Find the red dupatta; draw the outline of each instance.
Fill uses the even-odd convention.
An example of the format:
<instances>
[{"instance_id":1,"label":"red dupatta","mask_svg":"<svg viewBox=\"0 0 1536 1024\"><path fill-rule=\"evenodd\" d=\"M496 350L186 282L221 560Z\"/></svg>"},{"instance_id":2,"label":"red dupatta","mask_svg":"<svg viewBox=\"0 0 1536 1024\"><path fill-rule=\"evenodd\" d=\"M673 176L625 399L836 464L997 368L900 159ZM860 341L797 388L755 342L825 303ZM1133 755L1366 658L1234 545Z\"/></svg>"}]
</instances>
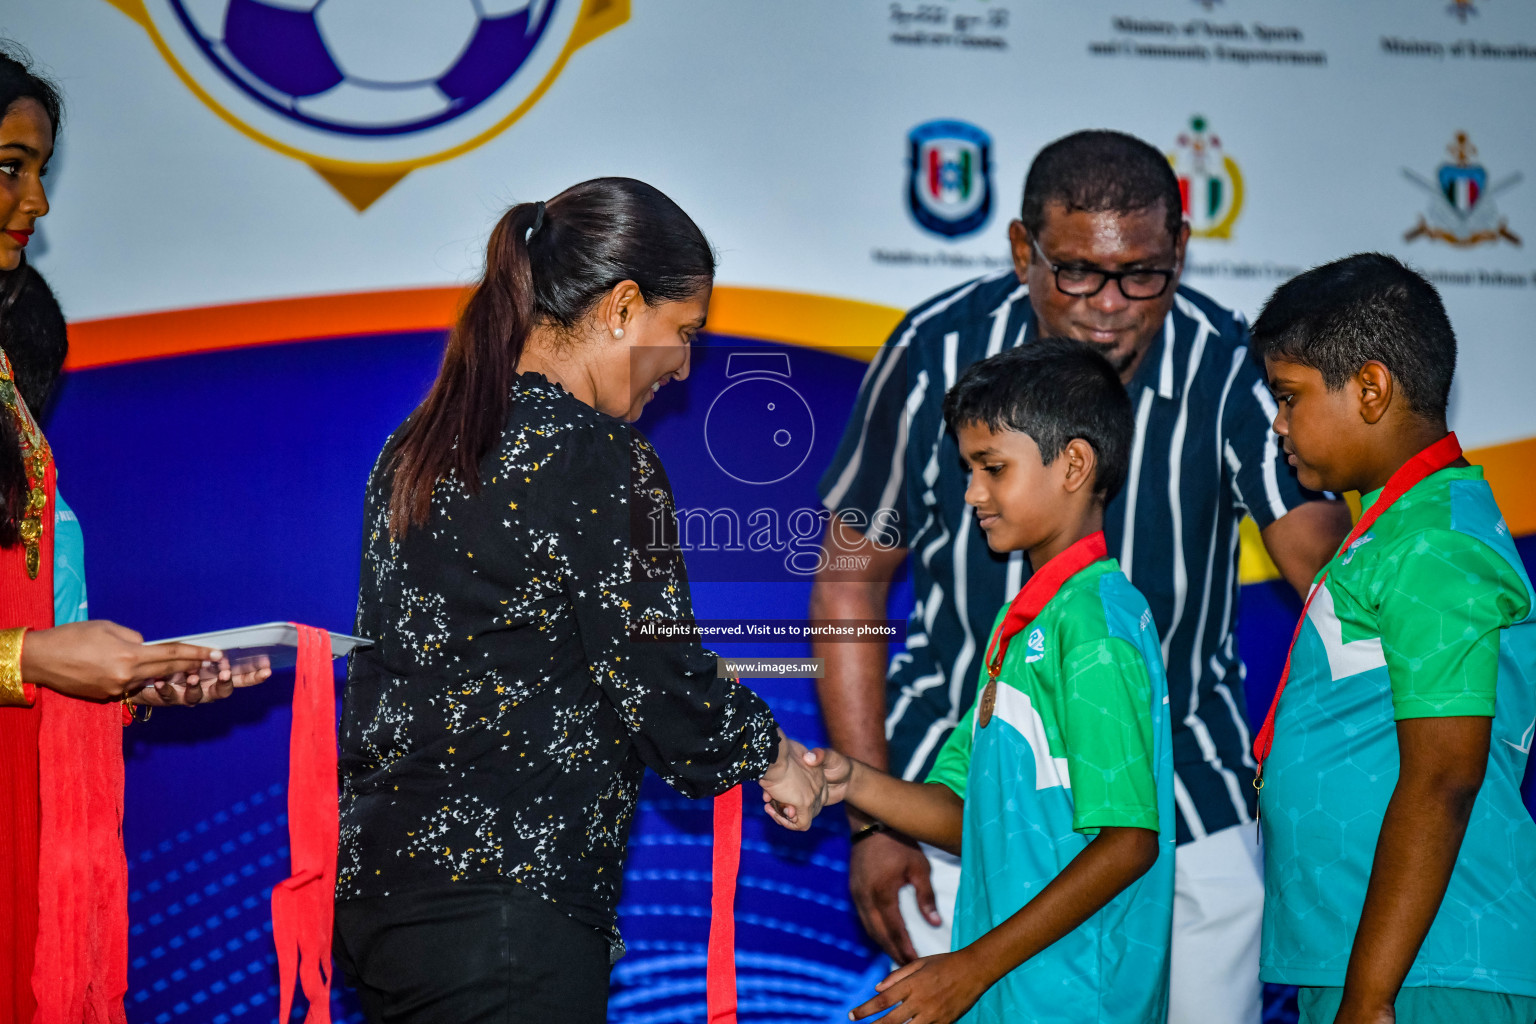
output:
<instances>
[{"instance_id":1,"label":"red dupatta","mask_svg":"<svg viewBox=\"0 0 1536 1024\"><path fill-rule=\"evenodd\" d=\"M79 701L39 688L33 707L0 708L0 757L5 776L0 786L0 877L0 1013L19 1024L122 1024L127 983L127 867L122 845L123 772L120 707ZM35 575L28 569L26 544L0 551L0 626L44 629L53 627L53 543L56 472L45 442L44 504ZM41 440L23 407L18 414Z\"/></svg>"},{"instance_id":2,"label":"red dupatta","mask_svg":"<svg viewBox=\"0 0 1536 1024\"><path fill-rule=\"evenodd\" d=\"M0 709L0 820L5 828L0 843L0 1009L17 1024L124 1024L123 998L127 987L127 865L120 838L124 790L120 706L69 699L48 690L27 688L33 706ZM48 629L54 625L53 571L56 470L49 446L14 385L9 361L0 351L0 414L13 416L28 477L29 497L20 527L23 543L0 551L0 628Z\"/></svg>"},{"instance_id":3,"label":"red dupatta","mask_svg":"<svg viewBox=\"0 0 1536 1024\"><path fill-rule=\"evenodd\" d=\"M43 707L0 707L0 1019L21 1024L32 1021L36 1005L31 986L38 927L38 893L40 801L39 746ZM43 521L39 569L35 579L28 573L23 545L0 550L0 627L44 629L53 626L52 574L53 472L50 464L46 478L48 505Z\"/></svg>"}]
</instances>

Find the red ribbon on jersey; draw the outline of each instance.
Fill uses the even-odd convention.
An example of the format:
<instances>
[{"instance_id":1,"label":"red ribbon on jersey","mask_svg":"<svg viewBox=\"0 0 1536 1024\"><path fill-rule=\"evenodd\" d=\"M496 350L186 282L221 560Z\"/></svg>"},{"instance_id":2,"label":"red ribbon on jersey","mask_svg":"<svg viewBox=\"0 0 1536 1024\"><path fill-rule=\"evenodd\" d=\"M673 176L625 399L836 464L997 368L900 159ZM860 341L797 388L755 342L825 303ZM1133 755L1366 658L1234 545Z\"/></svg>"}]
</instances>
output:
<instances>
[{"instance_id":1,"label":"red ribbon on jersey","mask_svg":"<svg viewBox=\"0 0 1536 1024\"><path fill-rule=\"evenodd\" d=\"M1363 513L1339 548L1335 558L1366 533L1392 505L1412 488L1432 474L1449 467L1462 456L1462 449L1453 431L1417 454L1392 474L1375 503ZM1312 602L1327 578L1326 570L1310 589L1294 631L1282 673L1262 727L1254 741L1253 752L1258 764L1254 785L1261 789L1263 766L1272 748L1276 711L1282 694L1288 682L1295 647Z\"/></svg>"},{"instance_id":2,"label":"red ribbon on jersey","mask_svg":"<svg viewBox=\"0 0 1536 1024\"><path fill-rule=\"evenodd\" d=\"M1014 636L1032 622L1055 596L1067 580L1094 562L1107 557L1107 545L1101 530L1080 539L1052 558L1031 576L1010 604L1003 621L989 643L985 664L990 678L995 680L1000 673L1009 643Z\"/></svg>"}]
</instances>

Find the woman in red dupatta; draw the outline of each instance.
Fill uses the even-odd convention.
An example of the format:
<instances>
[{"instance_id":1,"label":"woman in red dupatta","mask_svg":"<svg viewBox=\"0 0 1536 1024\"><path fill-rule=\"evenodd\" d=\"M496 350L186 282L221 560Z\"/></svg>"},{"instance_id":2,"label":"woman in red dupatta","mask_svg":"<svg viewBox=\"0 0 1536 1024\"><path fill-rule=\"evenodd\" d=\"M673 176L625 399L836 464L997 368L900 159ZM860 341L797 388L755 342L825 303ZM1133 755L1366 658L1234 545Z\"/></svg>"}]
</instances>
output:
<instances>
[{"instance_id":1,"label":"woman in red dupatta","mask_svg":"<svg viewBox=\"0 0 1536 1024\"><path fill-rule=\"evenodd\" d=\"M185 644L144 645L142 636L112 622L90 621L54 627L52 572L55 472L51 449L14 384L10 362L0 350L0 1019L11 1024L114 1024L125 1021L122 1002L127 986L127 867L120 836L124 789L120 728L132 718L130 705L188 704L228 694L234 686L266 678L264 669L235 679L220 652ZM60 111L58 92L15 57L0 49L0 345L6 344L4 312L18 291L25 250L36 222L49 211L42 176L53 149Z\"/></svg>"}]
</instances>

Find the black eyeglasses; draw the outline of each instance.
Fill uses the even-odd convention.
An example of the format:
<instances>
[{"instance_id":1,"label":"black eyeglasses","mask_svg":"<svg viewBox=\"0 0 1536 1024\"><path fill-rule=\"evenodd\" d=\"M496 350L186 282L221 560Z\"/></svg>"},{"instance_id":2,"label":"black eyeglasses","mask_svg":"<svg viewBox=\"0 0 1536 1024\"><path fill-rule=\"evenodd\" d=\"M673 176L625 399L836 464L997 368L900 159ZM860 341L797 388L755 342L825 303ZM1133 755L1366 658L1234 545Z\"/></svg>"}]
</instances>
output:
<instances>
[{"instance_id":1,"label":"black eyeglasses","mask_svg":"<svg viewBox=\"0 0 1536 1024\"><path fill-rule=\"evenodd\" d=\"M1064 294L1076 297L1090 297L1096 295L1111 281L1115 281L1124 297L1129 300L1148 300L1157 298L1164 294L1177 271L1170 269L1110 271L1094 268L1069 267L1053 263L1040 247L1038 241L1032 238L1032 246L1045 264L1053 273L1057 289Z\"/></svg>"}]
</instances>

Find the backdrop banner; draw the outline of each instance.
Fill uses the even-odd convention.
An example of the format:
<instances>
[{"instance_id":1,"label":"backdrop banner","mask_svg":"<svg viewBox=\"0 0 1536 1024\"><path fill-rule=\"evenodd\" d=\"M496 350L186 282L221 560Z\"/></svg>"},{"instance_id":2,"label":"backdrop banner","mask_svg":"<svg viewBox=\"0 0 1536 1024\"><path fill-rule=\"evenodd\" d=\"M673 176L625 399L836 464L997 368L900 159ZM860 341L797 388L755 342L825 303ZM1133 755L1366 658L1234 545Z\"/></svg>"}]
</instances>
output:
<instances>
[{"instance_id":1,"label":"backdrop banner","mask_svg":"<svg viewBox=\"0 0 1536 1024\"><path fill-rule=\"evenodd\" d=\"M86 531L92 612L160 636L287 619L350 633L359 565L363 484L382 441L426 393L464 288L477 278L489 229L504 208L598 175L631 175L660 187L693 216L720 253L719 283L688 382L661 392L639 425L656 445L674 485L699 618L717 624L724 657L808 657L804 618L823 522L814 485L832 455L867 361L908 307L974 276L1010 267L1006 236L1031 158L1046 142L1087 126L1128 130L1167 152L1194 232L1183 282L1252 317L1276 285L1304 268L1360 250L1393 252L1439 286L1461 342L1450 424L1489 477L1528 563L1536 559L1536 338L1536 145L1527 102L1536 94L1536 6L1511 0L1127 0L1059 5L1038 0L432 0L49 0L0 8L0 35L23 44L64 89L68 109L49 181L51 208L26 252L56 289L71 321L70 372L49 422L63 490ZM277 963L266 908L289 863L285 806L291 674L230 702L155 719L126 733L131 916L129 1018L157 1024L268 1019L278 1011ZM795 835L768 824L748 787L736 905L738 1011L743 1021L841 1021L886 969L860 930L846 890L847 831L838 813ZM650 779L635 826L620 920L629 952L615 967L611 1019L655 1023L705 1019L712 811ZM1250 710L1261 721L1298 607L1248 533L1240 630ZM823 735L810 678L754 678L789 732L815 742ZM361 1021L353 996L337 985L334 1019ZM890 616L899 623L913 596L899 583Z\"/></svg>"}]
</instances>

